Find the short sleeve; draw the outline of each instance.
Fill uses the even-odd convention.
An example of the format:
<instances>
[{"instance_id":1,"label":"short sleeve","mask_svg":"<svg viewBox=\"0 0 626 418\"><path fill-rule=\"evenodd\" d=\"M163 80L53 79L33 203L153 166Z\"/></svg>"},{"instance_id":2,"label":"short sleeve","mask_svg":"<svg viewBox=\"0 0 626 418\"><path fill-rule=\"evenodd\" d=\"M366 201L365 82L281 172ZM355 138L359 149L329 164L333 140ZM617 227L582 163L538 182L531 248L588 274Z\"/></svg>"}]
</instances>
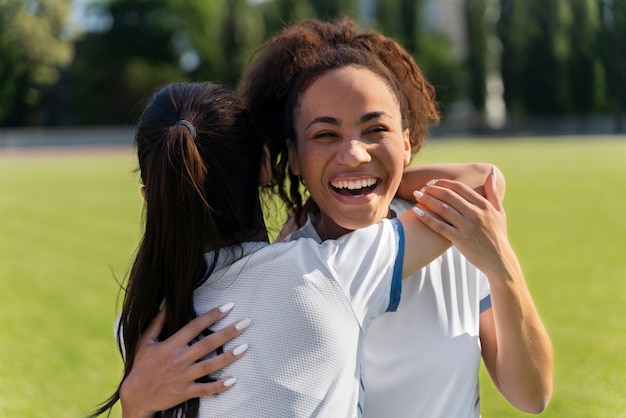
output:
<instances>
[{"instance_id":1,"label":"short sleeve","mask_svg":"<svg viewBox=\"0 0 626 418\"><path fill-rule=\"evenodd\" d=\"M482 313L492 307L490 292L490 288L488 280L484 273L480 272L479 275L479 297L480 301L479 308L479 312Z\"/></svg>"},{"instance_id":2,"label":"short sleeve","mask_svg":"<svg viewBox=\"0 0 626 418\"><path fill-rule=\"evenodd\" d=\"M404 257L404 232L401 222L396 219L385 219L375 225L354 231L336 240L324 241L320 246L320 256L327 264L331 272L349 300L362 327L367 327L370 321L388 311L394 311L400 302L402 281L402 269Z\"/></svg>"}]
</instances>

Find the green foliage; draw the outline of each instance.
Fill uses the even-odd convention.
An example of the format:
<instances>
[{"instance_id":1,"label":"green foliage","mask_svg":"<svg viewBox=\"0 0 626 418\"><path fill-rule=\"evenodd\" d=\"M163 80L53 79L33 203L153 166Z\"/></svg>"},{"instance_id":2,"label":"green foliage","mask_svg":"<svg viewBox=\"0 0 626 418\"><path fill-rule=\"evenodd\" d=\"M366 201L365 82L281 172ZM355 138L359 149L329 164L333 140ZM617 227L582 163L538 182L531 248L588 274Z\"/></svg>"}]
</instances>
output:
<instances>
[{"instance_id":1,"label":"green foliage","mask_svg":"<svg viewBox=\"0 0 626 418\"><path fill-rule=\"evenodd\" d=\"M596 75L598 58L595 48L599 26L598 9L594 0L569 0L569 7L572 17L569 27L569 42L577 47L570 47L570 52L566 61L567 86L569 110L579 115L589 114L597 107L595 94L596 84L598 79Z\"/></svg>"},{"instance_id":2,"label":"green foliage","mask_svg":"<svg viewBox=\"0 0 626 418\"><path fill-rule=\"evenodd\" d=\"M310 0L312 6L316 17L323 20L331 20L344 14L353 14L353 12L356 8L357 4L357 0Z\"/></svg>"},{"instance_id":3,"label":"green foliage","mask_svg":"<svg viewBox=\"0 0 626 418\"><path fill-rule=\"evenodd\" d=\"M329 20L343 14L358 19L395 39L414 55L438 89L443 108L458 99L469 99L480 114L485 103L486 76L491 70L501 68L505 101L510 116L561 116L571 114L582 116L601 111L614 111L619 121L626 106L626 54L621 53L626 41L626 3L622 0L467 0L458 2L465 16L468 49L466 57L455 57L443 33L434 32L424 13L429 4L420 0L269 0L259 2L246 0L99 0L91 3L91 8L105 23L102 27L79 38L70 37L71 30L66 23L72 0L0 0L0 125L91 124L114 124L134 122L145 96L164 83L183 80L211 80L235 88L255 48L285 26L312 17ZM502 54L494 53L493 34L501 43Z\"/></svg>"},{"instance_id":4,"label":"green foliage","mask_svg":"<svg viewBox=\"0 0 626 418\"><path fill-rule=\"evenodd\" d=\"M415 56L420 46L420 37L425 31L423 30L424 22L420 22L420 9L423 2L412 0L392 0L376 3L376 11L375 16L378 29L384 34L393 38L405 48L410 53Z\"/></svg>"},{"instance_id":5,"label":"green foliage","mask_svg":"<svg viewBox=\"0 0 626 418\"><path fill-rule=\"evenodd\" d=\"M428 80L436 89L437 99L440 103L442 112L446 111L448 105L461 97L461 77L462 72L461 63L452 56L450 42L448 38L442 34L438 33L423 34L419 39L418 48L416 60Z\"/></svg>"},{"instance_id":6,"label":"green foliage","mask_svg":"<svg viewBox=\"0 0 626 418\"><path fill-rule=\"evenodd\" d=\"M123 280L139 240L142 204L132 151L109 153L99 150L89 154L72 152L0 154L0 265L0 336L0 417L83 417L114 390L122 369L111 328L119 308L117 304L120 287L115 280ZM502 168L507 180L506 207L511 240L523 266L533 298L552 337L556 355L554 397L544 416L577 418L622 416L626 408L622 385L626 369L626 324L623 319L623 307L626 303L626 266L623 242L626 231L626 191L625 184L626 137L609 138L590 137L561 139L533 138L474 140L431 140L413 163L468 161L490 161ZM501 418L528 417L509 406L483 372L481 376L481 402L484 416Z\"/></svg>"},{"instance_id":7,"label":"green foliage","mask_svg":"<svg viewBox=\"0 0 626 418\"><path fill-rule=\"evenodd\" d=\"M617 115L621 116L626 108L626 56L623 52L626 41L626 2L622 0L599 0L601 30L600 30L598 46L605 73L607 86L607 97ZM621 123L615 128L619 132L623 132L625 128Z\"/></svg>"},{"instance_id":8,"label":"green foliage","mask_svg":"<svg viewBox=\"0 0 626 418\"><path fill-rule=\"evenodd\" d=\"M487 40L490 35L486 16L487 4L487 0L465 0L464 7L465 21L467 25L468 49L468 53L465 65L467 72L466 78L467 82L467 94L475 109L480 112L484 110L486 96L487 58L488 60Z\"/></svg>"},{"instance_id":9,"label":"green foliage","mask_svg":"<svg viewBox=\"0 0 626 418\"><path fill-rule=\"evenodd\" d=\"M22 0L1 0L0 5L0 98L0 125L17 125L42 123L37 112L49 87L59 80L61 70L70 62L73 52L73 44L64 37L65 23L69 15L71 5L69 0L26 1Z\"/></svg>"},{"instance_id":10,"label":"green foliage","mask_svg":"<svg viewBox=\"0 0 626 418\"><path fill-rule=\"evenodd\" d=\"M564 113L565 101L564 81L562 75L565 69L565 62L567 51L566 25L563 19L566 8L565 0L557 0L546 2L542 0L517 1L513 0L501 0L501 16L498 27L500 39L503 45L502 69L507 107L517 112L543 116L552 116Z\"/></svg>"},{"instance_id":11,"label":"green foliage","mask_svg":"<svg viewBox=\"0 0 626 418\"><path fill-rule=\"evenodd\" d=\"M451 44L446 35L440 32L427 31L423 29L426 25L420 21L422 1L393 0L377 3L376 14L376 29L395 40L412 54L428 80L437 88L437 99L441 104L444 111L447 105L453 102L460 97L461 75L461 63L453 57Z\"/></svg>"},{"instance_id":12,"label":"green foliage","mask_svg":"<svg viewBox=\"0 0 626 418\"><path fill-rule=\"evenodd\" d=\"M112 26L104 32L87 34L78 44L79 51L72 76L80 88L75 91L72 101L79 123L123 123L134 122L136 115L135 109L141 105L145 96L165 83L183 80L210 80L234 88L247 61L260 37L262 28L261 17L251 12L249 3L245 0L215 1L196 0L192 1L170 0L115 0L99 6L102 14L110 16Z\"/></svg>"},{"instance_id":13,"label":"green foliage","mask_svg":"<svg viewBox=\"0 0 626 418\"><path fill-rule=\"evenodd\" d=\"M315 16L314 8L308 0L275 0L259 5L262 14L264 18L264 22L266 29L266 34L265 38L268 38L282 29L287 25Z\"/></svg>"}]
</instances>

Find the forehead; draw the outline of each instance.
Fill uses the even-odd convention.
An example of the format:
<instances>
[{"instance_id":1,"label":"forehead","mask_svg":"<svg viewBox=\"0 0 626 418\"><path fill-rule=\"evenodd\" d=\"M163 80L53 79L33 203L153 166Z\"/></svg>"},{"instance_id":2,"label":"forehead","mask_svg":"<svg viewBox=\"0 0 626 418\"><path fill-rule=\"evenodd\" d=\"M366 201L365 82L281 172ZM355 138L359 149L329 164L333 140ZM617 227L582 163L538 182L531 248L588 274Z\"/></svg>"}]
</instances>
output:
<instances>
[{"instance_id":1,"label":"forehead","mask_svg":"<svg viewBox=\"0 0 626 418\"><path fill-rule=\"evenodd\" d=\"M348 66L337 69L330 70L317 78L299 95L298 102L299 113L308 110L327 111L345 111L352 110L383 111L387 113L399 113L400 109L398 99L386 80L379 74L367 68L355 66Z\"/></svg>"}]
</instances>

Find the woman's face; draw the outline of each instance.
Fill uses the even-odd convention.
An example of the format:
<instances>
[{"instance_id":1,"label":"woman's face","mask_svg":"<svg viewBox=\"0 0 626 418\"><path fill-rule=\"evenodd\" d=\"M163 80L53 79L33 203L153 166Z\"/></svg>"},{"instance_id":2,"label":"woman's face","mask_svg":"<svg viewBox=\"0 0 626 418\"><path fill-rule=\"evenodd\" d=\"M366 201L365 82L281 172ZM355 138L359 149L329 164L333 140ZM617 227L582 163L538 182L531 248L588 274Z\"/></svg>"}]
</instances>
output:
<instances>
[{"instance_id":1,"label":"woman's face","mask_svg":"<svg viewBox=\"0 0 626 418\"><path fill-rule=\"evenodd\" d=\"M403 129L399 103L388 84L379 75L363 67L349 66L327 72L316 80L300 95L295 118L297 149L291 146L289 158L291 170L297 175L302 176L311 195L320 208L321 214L318 231L323 239L339 237L348 231L371 225L388 216L389 205L399 186L404 167L410 162L411 154L408 129Z\"/></svg>"}]
</instances>

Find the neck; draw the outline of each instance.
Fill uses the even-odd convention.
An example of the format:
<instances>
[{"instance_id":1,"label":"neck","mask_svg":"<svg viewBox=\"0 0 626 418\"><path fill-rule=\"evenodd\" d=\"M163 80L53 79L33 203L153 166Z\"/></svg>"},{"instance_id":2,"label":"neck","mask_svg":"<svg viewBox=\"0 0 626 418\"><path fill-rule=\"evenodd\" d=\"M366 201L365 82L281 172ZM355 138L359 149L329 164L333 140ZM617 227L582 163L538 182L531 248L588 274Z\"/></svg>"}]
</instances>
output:
<instances>
[{"instance_id":1,"label":"neck","mask_svg":"<svg viewBox=\"0 0 626 418\"><path fill-rule=\"evenodd\" d=\"M343 227L338 224L328 216L320 213L318 217L314 217L313 225L314 225L319 235L322 240L333 239L337 239L346 234L355 230L353 229L348 229ZM384 218L391 218L391 209L388 209ZM360 227L366 227L374 224L379 222L382 218L376 220L368 225L364 225Z\"/></svg>"}]
</instances>

